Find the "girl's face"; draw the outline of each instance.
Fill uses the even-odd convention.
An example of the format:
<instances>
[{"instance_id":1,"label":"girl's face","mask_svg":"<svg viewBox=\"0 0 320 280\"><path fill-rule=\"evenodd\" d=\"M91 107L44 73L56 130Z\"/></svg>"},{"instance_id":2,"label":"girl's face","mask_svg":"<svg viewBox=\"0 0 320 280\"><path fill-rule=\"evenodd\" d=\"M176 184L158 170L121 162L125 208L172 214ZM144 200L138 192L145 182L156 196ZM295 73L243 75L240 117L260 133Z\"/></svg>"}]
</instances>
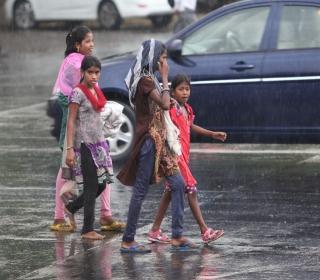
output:
<instances>
[{"instance_id":1,"label":"girl's face","mask_svg":"<svg viewBox=\"0 0 320 280\"><path fill-rule=\"evenodd\" d=\"M87 33L85 37L81 42L82 43L76 43L76 47L79 53L83 54L84 55L91 55L93 51L94 46L93 35L92 33Z\"/></svg>"},{"instance_id":2,"label":"girl's face","mask_svg":"<svg viewBox=\"0 0 320 280\"><path fill-rule=\"evenodd\" d=\"M167 51L166 50L160 55L159 62L157 63L162 64L163 64L165 60L166 62L167 58ZM157 70L159 70L159 65L157 65Z\"/></svg>"},{"instance_id":3,"label":"girl's face","mask_svg":"<svg viewBox=\"0 0 320 280\"><path fill-rule=\"evenodd\" d=\"M83 82L88 88L92 88L98 81L100 77L100 72L101 72L99 68L95 66L93 66L82 72L83 78Z\"/></svg>"},{"instance_id":4,"label":"girl's face","mask_svg":"<svg viewBox=\"0 0 320 280\"><path fill-rule=\"evenodd\" d=\"M188 100L190 96L190 85L185 81L180 84L173 90L172 94L173 98L177 100L178 103L182 105L186 103Z\"/></svg>"}]
</instances>

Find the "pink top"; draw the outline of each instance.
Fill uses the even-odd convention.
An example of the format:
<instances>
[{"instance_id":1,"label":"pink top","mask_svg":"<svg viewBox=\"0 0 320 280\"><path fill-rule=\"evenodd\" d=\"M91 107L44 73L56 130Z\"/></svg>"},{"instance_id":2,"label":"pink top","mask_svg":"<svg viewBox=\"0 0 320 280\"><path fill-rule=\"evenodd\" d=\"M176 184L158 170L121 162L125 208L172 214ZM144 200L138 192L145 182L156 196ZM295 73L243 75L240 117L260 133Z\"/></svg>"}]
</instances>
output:
<instances>
[{"instance_id":1,"label":"pink top","mask_svg":"<svg viewBox=\"0 0 320 280\"><path fill-rule=\"evenodd\" d=\"M196 185L197 183L196 179L193 176L191 172L189 167L190 145L190 128L193 123L195 117L191 106L185 103L185 108L189 116L185 117L178 104L170 109L170 116L174 124L179 128L180 132L180 137L181 149L182 153L178 161L179 167L181 174L184 179L186 186L192 187Z\"/></svg>"},{"instance_id":2,"label":"pink top","mask_svg":"<svg viewBox=\"0 0 320 280\"><path fill-rule=\"evenodd\" d=\"M61 93L66 96L68 97L72 92L72 91L78 83L79 84L81 76L80 70L82 61L84 57L84 55L79 53L72 53L65 57L65 58L62 63L59 70L58 76L53 89L53 94Z\"/></svg>"}]
</instances>

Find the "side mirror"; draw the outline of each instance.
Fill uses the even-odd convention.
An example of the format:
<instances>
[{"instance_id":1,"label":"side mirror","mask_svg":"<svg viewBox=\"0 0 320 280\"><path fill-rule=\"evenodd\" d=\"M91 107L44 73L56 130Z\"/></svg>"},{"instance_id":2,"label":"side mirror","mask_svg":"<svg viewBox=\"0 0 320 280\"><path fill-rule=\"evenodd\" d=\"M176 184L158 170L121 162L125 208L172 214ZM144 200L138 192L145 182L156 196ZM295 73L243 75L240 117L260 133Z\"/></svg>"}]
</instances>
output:
<instances>
[{"instance_id":1,"label":"side mirror","mask_svg":"<svg viewBox=\"0 0 320 280\"><path fill-rule=\"evenodd\" d=\"M182 54L182 40L180 39L175 39L169 43L167 47L168 55L171 57L176 58L180 58Z\"/></svg>"}]
</instances>

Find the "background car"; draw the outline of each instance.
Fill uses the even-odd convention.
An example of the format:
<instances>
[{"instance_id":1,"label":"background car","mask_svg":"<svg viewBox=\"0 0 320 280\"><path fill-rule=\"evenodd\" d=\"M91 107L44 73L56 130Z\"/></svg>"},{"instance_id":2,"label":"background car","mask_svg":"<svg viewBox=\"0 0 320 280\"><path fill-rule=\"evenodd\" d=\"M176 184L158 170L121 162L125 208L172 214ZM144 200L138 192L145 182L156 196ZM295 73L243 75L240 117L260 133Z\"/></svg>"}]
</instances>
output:
<instances>
[{"instance_id":1,"label":"background car","mask_svg":"<svg viewBox=\"0 0 320 280\"><path fill-rule=\"evenodd\" d=\"M192 88L190 102L196 114L195 122L209 129L227 131L229 142L311 142L318 143L320 134L320 115L319 111L320 93L320 0L311 0L253 0L238 2L219 8L177 34L166 42L168 52L170 71L170 78L179 73L190 75ZM100 86L108 98L124 104L126 121L118 138L112 140L111 147L116 159L123 159L129 154L134 134L134 112L128 104L128 93L124 82L124 78L136 54L125 54L103 60Z\"/></svg>"},{"instance_id":2,"label":"background car","mask_svg":"<svg viewBox=\"0 0 320 280\"><path fill-rule=\"evenodd\" d=\"M36 0L6 0L5 7L6 20L15 27L21 29L26 29L33 28L38 22L47 21L70 21L75 22L87 20L98 20L102 27L108 29L115 29L119 28L123 20L127 18L142 17L148 17L156 27L161 27L166 25L170 22L172 15L172 9L168 4L167 0L56 0L52 1Z\"/></svg>"},{"instance_id":3,"label":"background car","mask_svg":"<svg viewBox=\"0 0 320 280\"><path fill-rule=\"evenodd\" d=\"M240 0L197 0L197 3L198 7L205 8L211 10L212 10L218 7L234 2L238 1Z\"/></svg>"}]
</instances>

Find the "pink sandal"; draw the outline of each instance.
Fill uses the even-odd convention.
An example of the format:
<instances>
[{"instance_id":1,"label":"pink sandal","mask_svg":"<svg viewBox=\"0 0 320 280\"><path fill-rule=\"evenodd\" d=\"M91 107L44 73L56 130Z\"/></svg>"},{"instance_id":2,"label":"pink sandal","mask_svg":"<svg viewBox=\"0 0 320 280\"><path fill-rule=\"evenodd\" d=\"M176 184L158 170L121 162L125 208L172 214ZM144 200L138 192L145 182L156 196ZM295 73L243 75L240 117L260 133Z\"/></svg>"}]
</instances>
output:
<instances>
[{"instance_id":1,"label":"pink sandal","mask_svg":"<svg viewBox=\"0 0 320 280\"><path fill-rule=\"evenodd\" d=\"M162 233L161 229L160 229L156 231L152 231L150 230L148 234L148 240L152 242L163 243L170 243L171 241L169 237L166 234Z\"/></svg>"},{"instance_id":2,"label":"pink sandal","mask_svg":"<svg viewBox=\"0 0 320 280\"><path fill-rule=\"evenodd\" d=\"M224 235L224 231L222 230L214 230L211 228L207 228L207 229L204 234L201 234L202 239L205 244L207 244L211 242L216 240Z\"/></svg>"}]
</instances>

